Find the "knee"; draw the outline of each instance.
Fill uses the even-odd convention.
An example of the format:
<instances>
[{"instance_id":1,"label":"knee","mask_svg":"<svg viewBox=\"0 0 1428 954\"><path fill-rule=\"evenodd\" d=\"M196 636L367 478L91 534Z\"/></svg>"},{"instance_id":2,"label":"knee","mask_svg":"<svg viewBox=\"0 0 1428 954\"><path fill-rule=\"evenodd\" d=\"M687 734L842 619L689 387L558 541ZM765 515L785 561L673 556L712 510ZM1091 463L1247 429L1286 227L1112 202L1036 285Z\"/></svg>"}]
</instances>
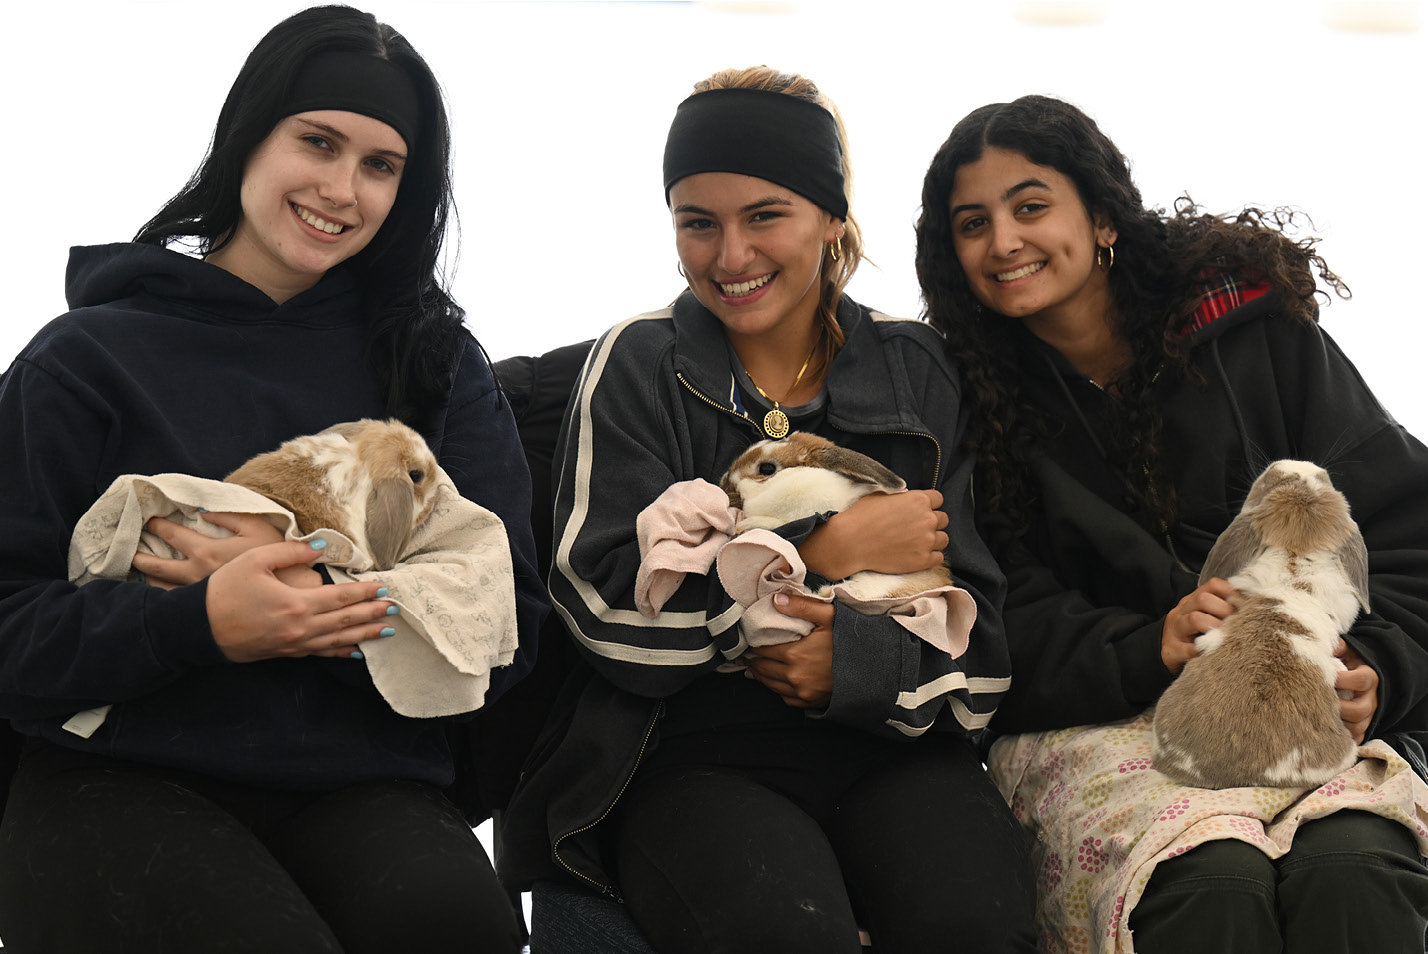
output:
<instances>
[{"instance_id":1,"label":"knee","mask_svg":"<svg viewBox=\"0 0 1428 954\"><path fill-rule=\"evenodd\" d=\"M1310 896L1320 884L1324 895L1334 894L1348 904L1350 898L1359 898L1370 904L1387 897L1407 897L1420 909L1428 908L1428 877L1415 835L1403 824L1371 813L1345 810L1304 825L1295 833L1289 853L1278 863L1282 885Z\"/></svg>"},{"instance_id":2,"label":"knee","mask_svg":"<svg viewBox=\"0 0 1428 954\"><path fill-rule=\"evenodd\" d=\"M1189 884L1204 887L1215 882L1224 882L1229 888L1239 884L1246 890L1255 890L1254 885L1272 895L1277 878L1273 863L1259 848L1233 838L1202 843L1185 854L1158 864L1146 889L1147 894L1157 890L1178 890Z\"/></svg>"}]
</instances>

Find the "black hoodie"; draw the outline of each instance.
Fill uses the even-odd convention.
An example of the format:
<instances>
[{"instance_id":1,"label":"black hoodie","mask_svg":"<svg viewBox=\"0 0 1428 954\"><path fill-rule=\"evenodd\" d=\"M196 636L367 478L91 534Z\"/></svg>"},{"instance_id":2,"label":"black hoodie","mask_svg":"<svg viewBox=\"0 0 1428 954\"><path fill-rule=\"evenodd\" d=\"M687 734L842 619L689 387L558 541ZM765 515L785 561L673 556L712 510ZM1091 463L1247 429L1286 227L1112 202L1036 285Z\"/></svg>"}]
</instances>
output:
<instances>
[{"instance_id":1,"label":"black hoodie","mask_svg":"<svg viewBox=\"0 0 1428 954\"><path fill-rule=\"evenodd\" d=\"M1197 330L1189 340L1191 373L1167 372L1156 381L1154 396L1163 415L1163 460L1178 495L1180 521L1164 534L1099 449L1111 445L1107 417L1114 400L1028 331L1018 335L1025 394L1059 423L1055 435L1039 442L1031 479L1039 500L1031 515L1030 562L1009 563L1005 619L1013 660L1013 683L991 726L1001 733L1054 729L1126 718L1153 704L1172 679L1159 658L1165 614L1192 589L1211 545L1238 512L1252 482L1268 462L1284 458L1311 460L1325 467L1348 500L1368 548L1372 612L1359 617L1346 639L1379 675L1378 707L1368 736L1384 737L1408 756L1422 757L1406 734L1428 730L1428 450L1381 407L1350 362L1318 325L1283 316L1272 293L1245 303ZM1001 553L1011 531L1004 518L983 514L982 527Z\"/></svg>"},{"instance_id":2,"label":"black hoodie","mask_svg":"<svg viewBox=\"0 0 1428 954\"><path fill-rule=\"evenodd\" d=\"M340 421L387 415L367 366L359 289L345 269L335 269L312 288L280 305L237 277L215 266L155 246L115 245L74 250L67 275L71 311L42 329L0 380L0 711L19 731L74 748L263 786L322 791L373 778L404 778L444 784L452 779L452 762L443 721L401 718L380 698L360 660L309 658L231 664L215 644L207 620L205 582L167 591L134 582L96 581L78 588L67 582L67 545L76 522L118 475L174 472L220 479L250 456ZM425 436L461 493L500 515L508 528L514 565L521 648L513 665L492 672L489 703L529 667L545 603L529 528L529 481L513 420L473 339L461 354L449 400ZM60 727L76 711L113 702L108 720L87 740Z\"/></svg>"}]
</instances>

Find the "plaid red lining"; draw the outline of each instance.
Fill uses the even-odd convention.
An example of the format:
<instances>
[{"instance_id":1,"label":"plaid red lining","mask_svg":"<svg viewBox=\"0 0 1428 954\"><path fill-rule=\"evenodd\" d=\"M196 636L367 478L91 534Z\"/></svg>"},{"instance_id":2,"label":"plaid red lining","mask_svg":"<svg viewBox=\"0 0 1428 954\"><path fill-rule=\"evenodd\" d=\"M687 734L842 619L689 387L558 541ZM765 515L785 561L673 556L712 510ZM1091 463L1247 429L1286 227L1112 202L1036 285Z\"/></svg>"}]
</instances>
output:
<instances>
[{"instance_id":1,"label":"plaid red lining","mask_svg":"<svg viewBox=\"0 0 1428 954\"><path fill-rule=\"evenodd\" d=\"M1182 331L1182 336L1188 336L1242 305L1269 292L1273 286L1265 282L1242 282L1233 277L1222 274L1210 275L1211 280L1199 286L1197 292L1201 300L1191 319Z\"/></svg>"}]
</instances>

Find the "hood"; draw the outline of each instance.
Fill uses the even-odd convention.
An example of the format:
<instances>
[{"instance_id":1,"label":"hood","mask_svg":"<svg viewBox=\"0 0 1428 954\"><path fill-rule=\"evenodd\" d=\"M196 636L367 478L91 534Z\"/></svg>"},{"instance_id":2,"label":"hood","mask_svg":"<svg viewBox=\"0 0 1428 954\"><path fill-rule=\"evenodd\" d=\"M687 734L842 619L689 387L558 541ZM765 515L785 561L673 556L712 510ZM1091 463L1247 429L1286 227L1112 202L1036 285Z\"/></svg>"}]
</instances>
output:
<instances>
[{"instance_id":1,"label":"hood","mask_svg":"<svg viewBox=\"0 0 1428 954\"><path fill-rule=\"evenodd\" d=\"M1266 282L1245 282L1219 274L1196 289L1199 301L1191 320L1182 335L1191 349L1217 337L1245 322L1254 320L1274 311L1280 304L1281 294Z\"/></svg>"},{"instance_id":2,"label":"hood","mask_svg":"<svg viewBox=\"0 0 1428 954\"><path fill-rule=\"evenodd\" d=\"M66 299L71 310L146 296L166 300L177 310L221 314L226 320L268 318L278 309L303 308L355 289L355 282L346 268L334 269L313 287L280 306L259 289L222 268L174 250L154 245L119 243L107 245L72 248L66 274Z\"/></svg>"}]
</instances>

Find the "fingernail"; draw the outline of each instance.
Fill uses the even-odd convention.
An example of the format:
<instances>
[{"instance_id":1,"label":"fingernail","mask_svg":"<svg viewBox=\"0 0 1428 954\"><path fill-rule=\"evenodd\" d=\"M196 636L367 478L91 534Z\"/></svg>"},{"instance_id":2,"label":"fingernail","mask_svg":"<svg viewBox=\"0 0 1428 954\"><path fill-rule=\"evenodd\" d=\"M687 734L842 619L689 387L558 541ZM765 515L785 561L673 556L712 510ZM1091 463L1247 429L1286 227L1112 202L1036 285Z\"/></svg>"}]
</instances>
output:
<instances>
[{"instance_id":1,"label":"fingernail","mask_svg":"<svg viewBox=\"0 0 1428 954\"><path fill-rule=\"evenodd\" d=\"M391 616L398 615L400 612L400 607L396 605L393 605L388 607L386 611L386 615Z\"/></svg>"},{"instance_id":2,"label":"fingernail","mask_svg":"<svg viewBox=\"0 0 1428 954\"><path fill-rule=\"evenodd\" d=\"M350 654L349 658L356 660L362 660L365 658L363 654L360 650L353 650Z\"/></svg>"},{"instance_id":3,"label":"fingernail","mask_svg":"<svg viewBox=\"0 0 1428 954\"><path fill-rule=\"evenodd\" d=\"M780 606L786 606L790 603L787 594L781 593L776 593L773 598L775 605Z\"/></svg>"},{"instance_id":4,"label":"fingernail","mask_svg":"<svg viewBox=\"0 0 1428 954\"><path fill-rule=\"evenodd\" d=\"M379 635L384 638L389 638L396 635L396 630L390 627L386 627L381 630Z\"/></svg>"},{"instance_id":5,"label":"fingernail","mask_svg":"<svg viewBox=\"0 0 1428 954\"><path fill-rule=\"evenodd\" d=\"M376 593L376 598L383 598L388 597L389 591L388 587L382 586Z\"/></svg>"},{"instance_id":6,"label":"fingernail","mask_svg":"<svg viewBox=\"0 0 1428 954\"><path fill-rule=\"evenodd\" d=\"M315 550L320 551L326 548L328 544L326 540L321 538L316 538L309 541L309 546Z\"/></svg>"},{"instance_id":7,"label":"fingernail","mask_svg":"<svg viewBox=\"0 0 1428 954\"><path fill-rule=\"evenodd\" d=\"M200 513L208 513L210 512L207 508L201 507L199 508L198 508Z\"/></svg>"}]
</instances>

